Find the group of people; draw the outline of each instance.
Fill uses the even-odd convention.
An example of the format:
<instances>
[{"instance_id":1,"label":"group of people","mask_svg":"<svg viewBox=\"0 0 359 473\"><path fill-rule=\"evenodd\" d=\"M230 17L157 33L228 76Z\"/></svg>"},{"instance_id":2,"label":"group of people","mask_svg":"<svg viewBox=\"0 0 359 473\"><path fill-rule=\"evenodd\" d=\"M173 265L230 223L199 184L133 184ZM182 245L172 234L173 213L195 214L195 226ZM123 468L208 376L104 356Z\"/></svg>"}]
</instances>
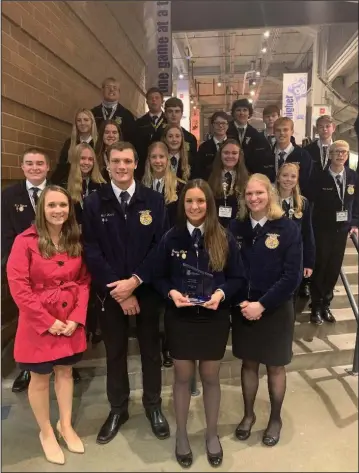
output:
<instances>
[{"instance_id":1,"label":"group of people","mask_svg":"<svg viewBox=\"0 0 359 473\"><path fill-rule=\"evenodd\" d=\"M248 123L254 108L245 98L235 101L232 108L232 121L224 111L212 114L212 137L197 148L197 139L180 125L184 104L174 96L164 103L161 91L152 87L146 95L149 112L136 121L130 112L119 104L119 84L113 77L103 81L103 103L91 111L83 108L76 113L71 136L65 143L55 170L48 180L49 161L45 151L33 148L25 151L21 165L26 179L2 192L2 264L6 266L9 290L20 311L15 341L14 356L22 371L17 381L22 391L27 385L30 404L40 429L40 441L48 461L62 465L66 460L49 419L49 381L54 371L59 414L56 430L73 453L84 453L84 445L73 428L71 419L74 376L80 378L73 368L86 349L86 331L96 336L99 324L106 349L107 391L110 411L96 438L99 445L109 443L129 417L128 407L130 390L127 367L129 316L135 317L143 374L143 406L154 435L161 440L170 437L170 427L161 408L161 365L174 366L173 398L177 425L175 455L181 467L189 468L194 460L187 432L192 380L198 360L206 422L205 447L209 463L215 468L223 462L223 452L217 430L221 394L219 372L231 328L233 355L242 360L241 382L245 413L234 432L237 439L246 441L256 420L254 407L259 381L259 364L266 364L271 410L262 443L271 447L278 443L282 426L281 410L286 388L285 366L291 361L295 315L294 302L300 286L310 278L311 323L335 322L330 306L343 257L348 233L358 233L359 204L358 175L348 167L349 147L345 141L331 141L336 126L329 115L317 120L319 139L304 149L294 143L292 122L274 104L264 108L265 133L260 133ZM158 327L164 313L163 334Z\"/></svg>"}]
</instances>

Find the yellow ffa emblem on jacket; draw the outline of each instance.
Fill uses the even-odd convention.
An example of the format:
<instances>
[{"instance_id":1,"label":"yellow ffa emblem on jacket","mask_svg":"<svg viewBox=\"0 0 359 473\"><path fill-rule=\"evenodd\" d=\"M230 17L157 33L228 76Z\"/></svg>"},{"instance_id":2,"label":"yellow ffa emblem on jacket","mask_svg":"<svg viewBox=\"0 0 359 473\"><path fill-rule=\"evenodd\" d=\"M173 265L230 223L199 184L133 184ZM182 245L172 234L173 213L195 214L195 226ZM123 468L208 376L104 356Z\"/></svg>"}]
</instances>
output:
<instances>
[{"instance_id":1,"label":"yellow ffa emblem on jacket","mask_svg":"<svg viewBox=\"0 0 359 473\"><path fill-rule=\"evenodd\" d=\"M278 247L279 243L278 236L280 235L276 234L269 234L268 232L265 242L266 247L270 249L274 249Z\"/></svg>"},{"instance_id":2,"label":"yellow ffa emblem on jacket","mask_svg":"<svg viewBox=\"0 0 359 473\"><path fill-rule=\"evenodd\" d=\"M116 117L115 120L116 123L120 126L122 123L122 117Z\"/></svg>"},{"instance_id":3,"label":"yellow ffa emblem on jacket","mask_svg":"<svg viewBox=\"0 0 359 473\"><path fill-rule=\"evenodd\" d=\"M151 224L153 219L152 220L152 216L150 214L151 210L143 210L145 211L140 211L140 221L142 225L146 225L146 226Z\"/></svg>"},{"instance_id":4,"label":"yellow ffa emblem on jacket","mask_svg":"<svg viewBox=\"0 0 359 473\"><path fill-rule=\"evenodd\" d=\"M16 211L19 212L23 212L24 210L27 206L28 205L20 204L15 204Z\"/></svg>"},{"instance_id":5,"label":"yellow ffa emblem on jacket","mask_svg":"<svg viewBox=\"0 0 359 473\"><path fill-rule=\"evenodd\" d=\"M185 142L185 146L187 153L190 149L190 144L187 142Z\"/></svg>"},{"instance_id":6,"label":"yellow ffa emblem on jacket","mask_svg":"<svg viewBox=\"0 0 359 473\"><path fill-rule=\"evenodd\" d=\"M353 184L349 184L347 187L347 192L349 195L353 195L354 193L354 186Z\"/></svg>"}]
</instances>

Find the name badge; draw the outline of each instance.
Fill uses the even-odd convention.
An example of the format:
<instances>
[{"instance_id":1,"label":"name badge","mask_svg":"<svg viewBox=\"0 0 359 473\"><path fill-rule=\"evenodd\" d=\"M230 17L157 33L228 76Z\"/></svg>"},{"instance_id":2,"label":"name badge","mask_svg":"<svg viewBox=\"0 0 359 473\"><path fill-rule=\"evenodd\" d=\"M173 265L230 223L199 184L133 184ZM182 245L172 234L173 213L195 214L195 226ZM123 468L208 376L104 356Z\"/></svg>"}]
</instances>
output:
<instances>
[{"instance_id":1,"label":"name badge","mask_svg":"<svg viewBox=\"0 0 359 473\"><path fill-rule=\"evenodd\" d=\"M348 211L346 210L344 211L337 211L336 214L336 222L347 222L348 220Z\"/></svg>"},{"instance_id":2,"label":"name badge","mask_svg":"<svg viewBox=\"0 0 359 473\"><path fill-rule=\"evenodd\" d=\"M219 209L219 217L227 218L231 218L232 216L232 207L220 206Z\"/></svg>"}]
</instances>

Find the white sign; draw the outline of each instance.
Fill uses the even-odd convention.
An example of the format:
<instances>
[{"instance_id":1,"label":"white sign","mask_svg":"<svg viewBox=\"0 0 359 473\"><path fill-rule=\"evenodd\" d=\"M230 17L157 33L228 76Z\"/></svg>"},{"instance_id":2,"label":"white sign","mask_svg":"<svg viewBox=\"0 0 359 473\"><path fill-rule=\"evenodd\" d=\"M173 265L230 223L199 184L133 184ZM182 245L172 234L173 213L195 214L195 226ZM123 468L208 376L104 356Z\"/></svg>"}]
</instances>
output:
<instances>
[{"instance_id":1,"label":"white sign","mask_svg":"<svg viewBox=\"0 0 359 473\"><path fill-rule=\"evenodd\" d=\"M294 123L294 132L293 134L297 143L301 143L303 138L305 137L306 123L307 92L307 73L290 73L286 74L283 74L283 92L282 111L282 115L292 119Z\"/></svg>"},{"instance_id":2,"label":"white sign","mask_svg":"<svg viewBox=\"0 0 359 473\"><path fill-rule=\"evenodd\" d=\"M172 41L171 18L171 1L152 1L146 3L145 9L146 13L146 18L150 19L154 19L154 24L146 19L147 47L147 65L146 88L154 87L158 87L164 95L171 96L172 90Z\"/></svg>"}]
</instances>

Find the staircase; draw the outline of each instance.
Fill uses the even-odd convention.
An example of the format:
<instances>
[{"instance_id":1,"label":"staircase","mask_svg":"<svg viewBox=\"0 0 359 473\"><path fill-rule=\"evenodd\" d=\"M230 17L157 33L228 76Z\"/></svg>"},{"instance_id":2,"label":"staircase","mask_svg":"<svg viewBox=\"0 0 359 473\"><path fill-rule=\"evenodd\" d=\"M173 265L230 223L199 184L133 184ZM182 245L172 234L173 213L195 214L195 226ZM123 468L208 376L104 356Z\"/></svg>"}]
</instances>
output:
<instances>
[{"instance_id":1,"label":"staircase","mask_svg":"<svg viewBox=\"0 0 359 473\"><path fill-rule=\"evenodd\" d=\"M352 365L353 361L357 324L355 317L349 303L344 287L339 278L335 291L335 295L331 308L338 323L334 324L324 323L320 326L315 326L309 323L309 313L308 302L299 298L297 306L298 311L293 344L293 356L292 363L287 367L288 371L296 371L345 365ZM106 361L104 343L100 344L87 350L82 361L77 365L83 378L84 384L89 383L93 377L96 377L95 383L99 391L105 393ZM130 337L128 352L128 369L131 389L141 389L142 383L141 364L137 339ZM352 289L355 299L358 300L358 254L351 240L348 241L343 264L343 268ZM221 379L226 380L240 377L241 363L232 356L231 335L230 335L221 368ZM3 389L11 388L13 380L18 372L12 359L12 348L11 344L3 357L3 366L11 367L9 374L3 381ZM162 374L163 386L171 386L173 379L173 368L162 368ZM262 373L266 367L261 366Z\"/></svg>"}]
</instances>

